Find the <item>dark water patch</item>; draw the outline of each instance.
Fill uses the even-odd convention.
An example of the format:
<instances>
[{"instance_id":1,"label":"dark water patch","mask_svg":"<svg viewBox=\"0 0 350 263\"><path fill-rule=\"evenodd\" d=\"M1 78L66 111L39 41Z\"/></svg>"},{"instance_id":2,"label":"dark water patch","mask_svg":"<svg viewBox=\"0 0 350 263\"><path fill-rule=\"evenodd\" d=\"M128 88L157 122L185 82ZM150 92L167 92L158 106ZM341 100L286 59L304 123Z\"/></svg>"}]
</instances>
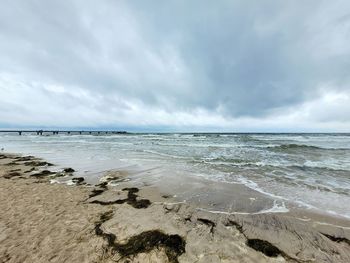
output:
<instances>
[{"instance_id":1,"label":"dark water patch","mask_svg":"<svg viewBox=\"0 0 350 263\"><path fill-rule=\"evenodd\" d=\"M303 165L290 165L284 166L282 165L278 167L280 167L295 170L299 170L305 172L309 172L324 173L328 173L332 172L332 173L336 172L337 173L349 175L349 173L350 171L341 169L337 169L329 167L322 167Z\"/></svg>"},{"instance_id":2,"label":"dark water patch","mask_svg":"<svg viewBox=\"0 0 350 263\"><path fill-rule=\"evenodd\" d=\"M195 137L207 137L206 134L198 133L194 133L196 134L192 134L194 138ZM217 134L212 134L212 135L208 137L219 137L219 135Z\"/></svg>"},{"instance_id":3,"label":"dark water patch","mask_svg":"<svg viewBox=\"0 0 350 263\"><path fill-rule=\"evenodd\" d=\"M231 158L223 157L219 157L217 158L206 160L207 161L211 163L221 162L225 163L240 164L247 164L248 162L252 164L256 163L255 162L247 159Z\"/></svg>"},{"instance_id":4,"label":"dark water patch","mask_svg":"<svg viewBox=\"0 0 350 263\"><path fill-rule=\"evenodd\" d=\"M294 151L303 151L307 150L316 151L349 151L350 149L348 148L325 148L318 146L309 145L301 144L280 144L282 145L274 146L270 146L266 147L266 149L276 151L287 151L291 150Z\"/></svg>"},{"instance_id":5,"label":"dark water patch","mask_svg":"<svg viewBox=\"0 0 350 263\"><path fill-rule=\"evenodd\" d=\"M350 191L348 189L334 188L334 189L332 188L320 185L317 185L306 183L304 181L303 186L306 187L308 189L316 191L326 192L330 193L334 193L347 196L350 194Z\"/></svg>"},{"instance_id":6,"label":"dark water patch","mask_svg":"<svg viewBox=\"0 0 350 263\"><path fill-rule=\"evenodd\" d=\"M283 150L290 149L303 149L320 150L325 149L320 147L307 145L299 144L281 144L283 145L275 146L269 146L265 148L270 149L274 149L278 150L279 149Z\"/></svg>"},{"instance_id":7,"label":"dark water patch","mask_svg":"<svg viewBox=\"0 0 350 263\"><path fill-rule=\"evenodd\" d=\"M266 142L255 137L249 136L251 135L244 134L240 135L242 136L236 137L236 140L244 143L252 143L261 144L265 144Z\"/></svg>"},{"instance_id":8,"label":"dark water patch","mask_svg":"<svg viewBox=\"0 0 350 263\"><path fill-rule=\"evenodd\" d=\"M185 248L186 244L185 240L179 235L170 235L166 234L159 230L152 230L143 232L137 235L133 236L128 239L126 243L121 244L116 241L116 235L111 233L107 233L102 230L101 225L112 218L114 212L110 211L101 215L99 220L95 224L95 235L100 236L107 241L107 247L111 254L117 253L124 259L133 257L140 253L146 253L150 252L155 249L164 249L165 252L168 258L169 262L174 263L178 263L178 257L185 252Z\"/></svg>"}]
</instances>

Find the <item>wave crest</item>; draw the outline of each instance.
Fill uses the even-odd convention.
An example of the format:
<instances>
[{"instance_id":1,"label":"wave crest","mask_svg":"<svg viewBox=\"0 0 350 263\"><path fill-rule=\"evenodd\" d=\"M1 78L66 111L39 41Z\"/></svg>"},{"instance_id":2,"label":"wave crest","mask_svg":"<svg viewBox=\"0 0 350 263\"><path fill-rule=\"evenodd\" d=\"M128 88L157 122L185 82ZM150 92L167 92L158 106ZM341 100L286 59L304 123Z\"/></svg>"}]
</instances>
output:
<instances>
[{"instance_id":1,"label":"wave crest","mask_svg":"<svg viewBox=\"0 0 350 263\"><path fill-rule=\"evenodd\" d=\"M316 146L301 144L281 144L283 145L275 146L268 146L267 149L278 150L306 150L304 149L313 150L336 150L334 149L324 148Z\"/></svg>"}]
</instances>

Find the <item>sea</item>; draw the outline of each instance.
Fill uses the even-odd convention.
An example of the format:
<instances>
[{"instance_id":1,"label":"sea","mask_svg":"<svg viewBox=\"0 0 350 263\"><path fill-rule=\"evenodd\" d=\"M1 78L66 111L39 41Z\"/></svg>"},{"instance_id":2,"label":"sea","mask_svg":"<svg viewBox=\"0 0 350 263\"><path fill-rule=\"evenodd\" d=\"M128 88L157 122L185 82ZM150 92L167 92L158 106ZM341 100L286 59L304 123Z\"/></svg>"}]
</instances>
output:
<instances>
[{"instance_id":1,"label":"sea","mask_svg":"<svg viewBox=\"0 0 350 263\"><path fill-rule=\"evenodd\" d=\"M44 135L28 134L2 133L0 137L0 147L3 151L38 156L56 164L58 168L63 167L71 167L75 169L78 176L83 176L89 181L97 181L107 170L123 170L141 179L147 177L149 181L153 181L166 184L174 180L189 184L199 178L210 182L210 186L214 188L216 184L235 185L240 185L266 196L281 204L292 203L302 208L315 210L343 217L350 218L350 134L243 134L229 133L225 134L209 133L142 133L86 135L72 134Z\"/></svg>"}]
</instances>

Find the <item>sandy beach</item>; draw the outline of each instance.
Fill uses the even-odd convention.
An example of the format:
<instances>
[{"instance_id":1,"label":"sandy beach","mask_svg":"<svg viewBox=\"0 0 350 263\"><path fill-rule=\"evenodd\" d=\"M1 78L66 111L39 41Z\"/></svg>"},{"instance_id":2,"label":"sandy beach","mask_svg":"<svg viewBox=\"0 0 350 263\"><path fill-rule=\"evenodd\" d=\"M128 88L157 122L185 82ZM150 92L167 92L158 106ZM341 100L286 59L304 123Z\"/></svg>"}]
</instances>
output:
<instances>
[{"instance_id":1,"label":"sandy beach","mask_svg":"<svg viewBox=\"0 0 350 263\"><path fill-rule=\"evenodd\" d=\"M16 1L1 1L0 21L0 263L314 263L350 263L350 0L314 1L138 1L30 0Z\"/></svg>"},{"instance_id":2,"label":"sandy beach","mask_svg":"<svg viewBox=\"0 0 350 263\"><path fill-rule=\"evenodd\" d=\"M10 154L0 154L0 262L350 262L350 222L346 219L331 217L302 210L294 210L287 213L236 214L232 213L210 213L189 202L180 202L172 196L166 195L163 190L152 186L137 187L128 179L128 174L121 171L109 171L96 186L85 183L84 178L74 176L74 170L68 167L59 171L54 170L55 165L31 156L22 156ZM60 183L62 178L69 181L70 185Z\"/></svg>"}]
</instances>

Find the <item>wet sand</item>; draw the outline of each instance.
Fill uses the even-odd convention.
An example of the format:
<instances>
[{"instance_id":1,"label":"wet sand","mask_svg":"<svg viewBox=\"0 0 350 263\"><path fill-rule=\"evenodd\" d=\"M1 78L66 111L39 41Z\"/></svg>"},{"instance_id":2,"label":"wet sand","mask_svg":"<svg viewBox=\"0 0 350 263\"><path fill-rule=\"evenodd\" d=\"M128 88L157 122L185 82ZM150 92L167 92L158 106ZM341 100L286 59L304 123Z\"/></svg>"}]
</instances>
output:
<instances>
[{"instance_id":1,"label":"wet sand","mask_svg":"<svg viewBox=\"0 0 350 263\"><path fill-rule=\"evenodd\" d=\"M2 154L0 158L0 262L350 262L350 222L345 219L332 217L303 210L294 210L288 213L236 214L230 212L212 213L198 209L197 205L204 207L208 199L204 197L184 203L167 194L166 190L158 187L136 184L128 178L128 173L121 171L112 171L106 174L102 181L97 185L86 184L83 178L74 178L74 171L70 169L56 171L53 165L33 157ZM225 204L224 195L212 199L216 206L221 202ZM252 193L248 195L242 194L242 200L236 200L236 209ZM190 191L180 185L175 191ZM69 180L70 186L57 182ZM257 209L252 205L252 212ZM258 203L259 210L263 205Z\"/></svg>"}]
</instances>

